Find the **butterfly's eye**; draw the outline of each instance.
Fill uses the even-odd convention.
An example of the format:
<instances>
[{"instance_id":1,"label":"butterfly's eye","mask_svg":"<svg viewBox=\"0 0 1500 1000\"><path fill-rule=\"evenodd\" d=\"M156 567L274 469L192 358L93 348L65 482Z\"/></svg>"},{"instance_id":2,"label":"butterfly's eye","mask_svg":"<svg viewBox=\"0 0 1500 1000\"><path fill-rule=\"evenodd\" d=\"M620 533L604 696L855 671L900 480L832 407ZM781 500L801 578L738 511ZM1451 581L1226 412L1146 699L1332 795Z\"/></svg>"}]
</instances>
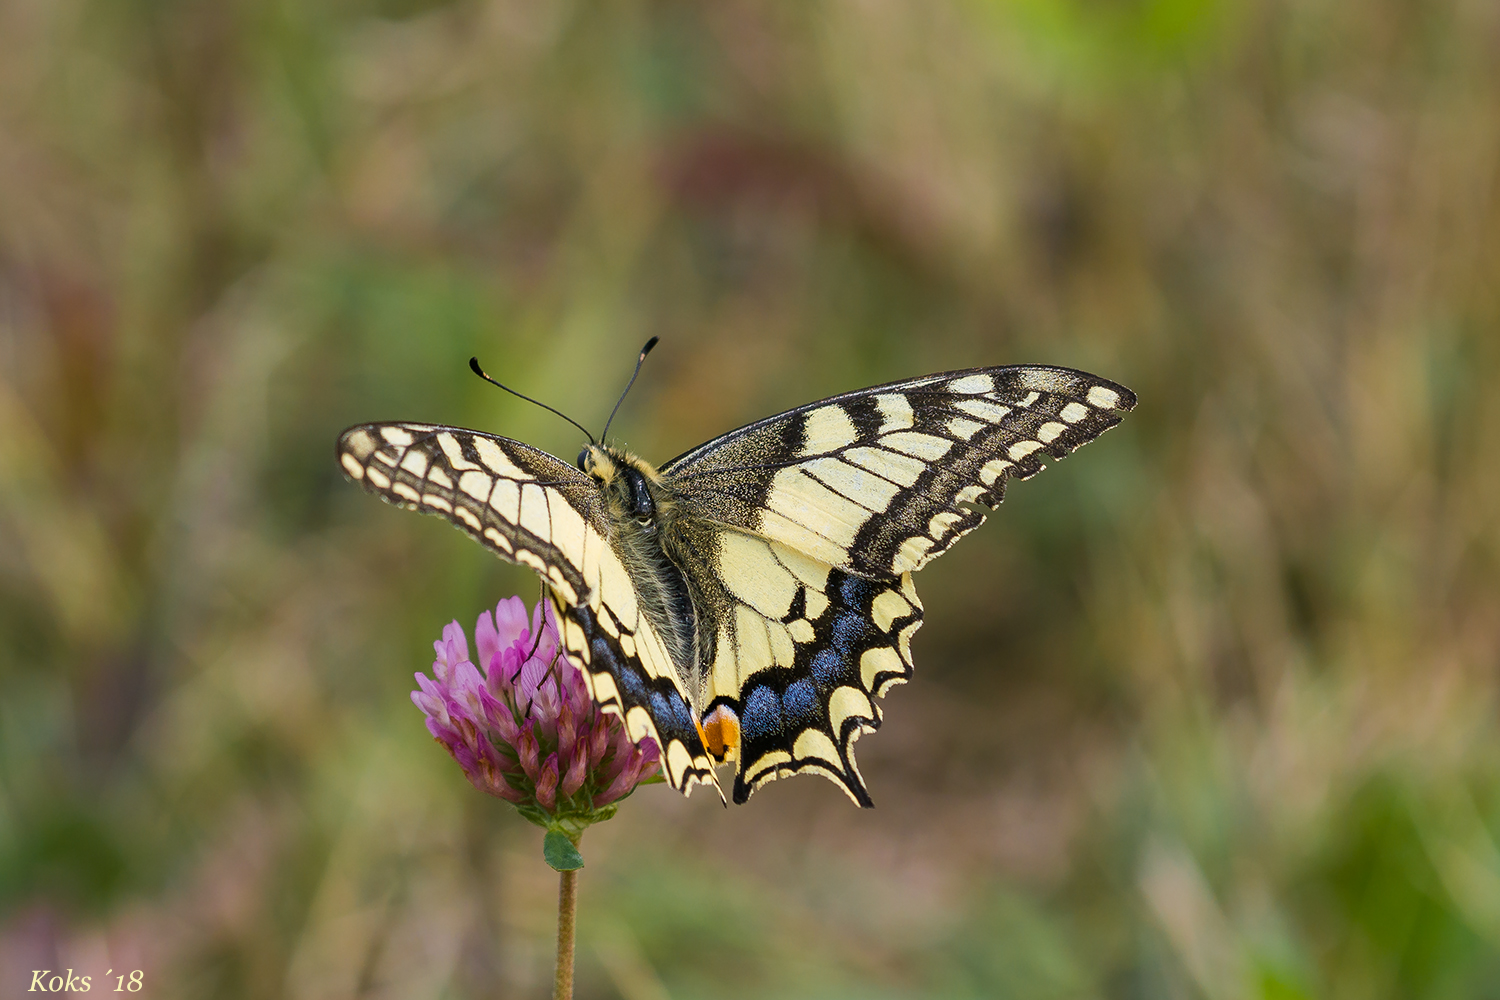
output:
<instances>
[{"instance_id":1,"label":"butterfly's eye","mask_svg":"<svg viewBox=\"0 0 1500 1000\"><path fill-rule=\"evenodd\" d=\"M579 453L576 463L578 468L582 471L587 472L586 461L590 450L586 448Z\"/></svg>"},{"instance_id":2,"label":"butterfly's eye","mask_svg":"<svg viewBox=\"0 0 1500 1000\"><path fill-rule=\"evenodd\" d=\"M633 469L627 469L624 474L630 490L631 498L631 513L639 522L649 522L654 518L655 512L654 502L643 476Z\"/></svg>"}]
</instances>

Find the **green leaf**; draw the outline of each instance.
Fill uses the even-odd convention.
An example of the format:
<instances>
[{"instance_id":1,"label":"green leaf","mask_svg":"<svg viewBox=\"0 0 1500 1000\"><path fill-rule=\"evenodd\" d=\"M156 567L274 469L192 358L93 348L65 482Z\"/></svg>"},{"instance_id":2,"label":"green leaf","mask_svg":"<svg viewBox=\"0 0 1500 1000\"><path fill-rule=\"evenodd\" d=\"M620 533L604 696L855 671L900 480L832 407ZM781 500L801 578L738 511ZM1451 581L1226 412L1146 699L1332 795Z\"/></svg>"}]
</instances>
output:
<instances>
[{"instance_id":1,"label":"green leaf","mask_svg":"<svg viewBox=\"0 0 1500 1000\"><path fill-rule=\"evenodd\" d=\"M571 840L562 832L555 830L549 830L544 837L543 848L544 857L549 866L558 871L568 871L584 868L583 858Z\"/></svg>"}]
</instances>

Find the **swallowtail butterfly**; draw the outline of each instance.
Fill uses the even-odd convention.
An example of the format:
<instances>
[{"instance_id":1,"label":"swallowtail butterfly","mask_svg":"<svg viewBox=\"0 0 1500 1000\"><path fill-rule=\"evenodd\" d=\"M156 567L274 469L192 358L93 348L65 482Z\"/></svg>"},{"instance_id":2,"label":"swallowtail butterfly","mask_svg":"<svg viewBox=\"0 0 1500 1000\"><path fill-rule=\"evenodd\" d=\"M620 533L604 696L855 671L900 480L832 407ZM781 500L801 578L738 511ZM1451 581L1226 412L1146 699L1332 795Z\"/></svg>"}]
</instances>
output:
<instances>
[{"instance_id":1,"label":"swallowtail butterfly","mask_svg":"<svg viewBox=\"0 0 1500 1000\"><path fill-rule=\"evenodd\" d=\"M340 435L336 454L346 476L389 503L442 516L500 557L535 569L554 604L564 646L581 667L597 704L622 716L632 738L654 737L662 748L666 779L685 794L697 783L719 785L714 765L733 760L735 802L779 776L812 771L833 780L861 807L872 804L851 750L856 738L880 726L879 697L913 673L910 642L924 615L911 576L981 522L1001 500L1007 479L1026 479L1043 469L1042 456L1062 457L1116 424L1137 399L1127 388L1086 373L1058 367L1008 366L945 372L837 395L743 426L657 467L601 441L587 445L574 466L521 442L473 430L411 422L358 424Z\"/></svg>"}]
</instances>

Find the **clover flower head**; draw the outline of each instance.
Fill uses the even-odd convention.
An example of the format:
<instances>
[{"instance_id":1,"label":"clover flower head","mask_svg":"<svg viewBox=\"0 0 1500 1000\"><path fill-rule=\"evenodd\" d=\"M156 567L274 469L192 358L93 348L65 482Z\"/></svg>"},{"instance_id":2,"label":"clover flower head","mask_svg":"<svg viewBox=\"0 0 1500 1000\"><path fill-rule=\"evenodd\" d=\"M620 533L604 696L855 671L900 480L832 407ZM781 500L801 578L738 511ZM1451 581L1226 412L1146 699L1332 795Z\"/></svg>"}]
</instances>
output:
<instances>
[{"instance_id":1,"label":"clover flower head","mask_svg":"<svg viewBox=\"0 0 1500 1000\"><path fill-rule=\"evenodd\" d=\"M474 633L478 663L470 660L467 636L457 621L450 623L436 643L431 679L419 672L412 700L425 714L428 731L447 748L476 788L515 804L527 818L541 826L574 832L613 815L618 802L659 769L660 749L650 738L634 744L620 718L595 707L579 669L561 649L551 608L544 600L529 614L521 597L510 597L479 616Z\"/></svg>"}]
</instances>

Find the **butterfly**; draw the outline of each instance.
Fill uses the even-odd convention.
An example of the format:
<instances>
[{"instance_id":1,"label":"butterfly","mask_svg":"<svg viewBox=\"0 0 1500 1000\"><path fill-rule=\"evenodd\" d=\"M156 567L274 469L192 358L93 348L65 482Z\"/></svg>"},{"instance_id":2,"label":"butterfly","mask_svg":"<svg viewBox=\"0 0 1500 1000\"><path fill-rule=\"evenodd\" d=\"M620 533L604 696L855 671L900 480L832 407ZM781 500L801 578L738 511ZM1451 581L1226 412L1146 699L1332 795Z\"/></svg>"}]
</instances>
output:
<instances>
[{"instance_id":1,"label":"butterfly","mask_svg":"<svg viewBox=\"0 0 1500 1000\"><path fill-rule=\"evenodd\" d=\"M622 717L632 739L656 739L668 783L687 794L698 783L721 788L715 765L734 762L733 800L743 804L758 787L781 776L811 771L835 781L860 807L873 805L854 758L853 742L882 722L877 698L912 675L911 640L924 615L911 576L977 526L1000 503L1008 479L1026 479L1119 422L1137 398L1125 387L1080 371L1046 366L1004 366L944 372L835 395L735 429L658 466L592 437L573 465L522 442L474 430L414 422L358 423L338 438L337 457L346 476L389 503L443 517L501 558L530 567L541 577L556 614L562 645L582 670L596 704Z\"/></svg>"}]
</instances>

